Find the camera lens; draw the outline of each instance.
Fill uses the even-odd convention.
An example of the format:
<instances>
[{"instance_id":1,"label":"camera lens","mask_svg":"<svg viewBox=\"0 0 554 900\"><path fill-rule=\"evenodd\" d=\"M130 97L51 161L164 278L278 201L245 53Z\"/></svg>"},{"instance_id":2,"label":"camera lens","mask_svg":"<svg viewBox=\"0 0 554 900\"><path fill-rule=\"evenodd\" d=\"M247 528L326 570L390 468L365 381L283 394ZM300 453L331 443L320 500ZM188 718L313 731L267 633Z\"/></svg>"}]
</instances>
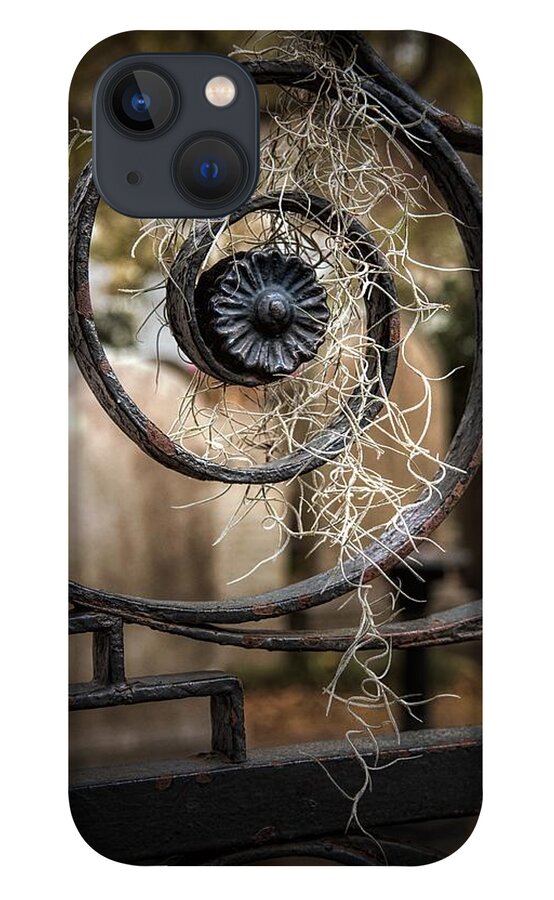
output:
<instances>
[{"instance_id":1,"label":"camera lens","mask_svg":"<svg viewBox=\"0 0 554 900\"><path fill-rule=\"evenodd\" d=\"M247 163L242 151L226 138L212 135L198 137L186 145L178 152L174 167L175 179L180 190L191 198L205 204L220 203L238 192L245 181L247 174Z\"/></svg>"},{"instance_id":2,"label":"camera lens","mask_svg":"<svg viewBox=\"0 0 554 900\"><path fill-rule=\"evenodd\" d=\"M110 95L110 106L112 115L118 124L128 130L138 133L150 133L161 129L169 122L176 107L175 91L167 78L154 70L146 69L130 70L117 78Z\"/></svg>"},{"instance_id":3,"label":"camera lens","mask_svg":"<svg viewBox=\"0 0 554 900\"><path fill-rule=\"evenodd\" d=\"M144 112L148 110L150 106L151 102L149 95L145 94L137 93L133 95L131 100L131 104L133 108L136 112Z\"/></svg>"}]
</instances>

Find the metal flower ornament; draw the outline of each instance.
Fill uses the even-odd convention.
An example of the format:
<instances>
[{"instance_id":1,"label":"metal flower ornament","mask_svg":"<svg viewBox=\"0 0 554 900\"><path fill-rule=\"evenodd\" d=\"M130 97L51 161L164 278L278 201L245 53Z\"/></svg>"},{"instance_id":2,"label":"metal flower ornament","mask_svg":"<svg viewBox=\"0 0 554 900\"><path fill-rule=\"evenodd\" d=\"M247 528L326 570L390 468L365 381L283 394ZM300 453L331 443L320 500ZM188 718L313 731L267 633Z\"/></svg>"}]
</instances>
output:
<instances>
[{"instance_id":1,"label":"metal flower ornament","mask_svg":"<svg viewBox=\"0 0 554 900\"><path fill-rule=\"evenodd\" d=\"M311 360L324 339L330 313L326 301L326 289L318 283L314 270L297 256L282 254L277 248L240 253L235 259L225 260L203 275L198 284L199 304L205 309L203 324L205 336L227 358L230 366L241 368L266 381L295 372L302 363Z\"/></svg>"}]
</instances>

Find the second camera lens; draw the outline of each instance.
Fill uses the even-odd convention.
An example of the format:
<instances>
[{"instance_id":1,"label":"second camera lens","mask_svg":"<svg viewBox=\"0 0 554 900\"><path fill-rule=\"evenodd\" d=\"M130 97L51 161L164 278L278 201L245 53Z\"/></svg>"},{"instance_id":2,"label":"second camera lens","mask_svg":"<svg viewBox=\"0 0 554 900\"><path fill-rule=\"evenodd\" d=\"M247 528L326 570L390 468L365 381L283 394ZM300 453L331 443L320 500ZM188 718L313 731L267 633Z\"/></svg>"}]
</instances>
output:
<instances>
[{"instance_id":1,"label":"second camera lens","mask_svg":"<svg viewBox=\"0 0 554 900\"><path fill-rule=\"evenodd\" d=\"M125 73L116 80L110 96L110 111L117 124L130 131L140 133L159 131L167 125L176 108L176 98L174 89L167 78L160 73L149 69L137 69Z\"/></svg>"},{"instance_id":2,"label":"second camera lens","mask_svg":"<svg viewBox=\"0 0 554 900\"><path fill-rule=\"evenodd\" d=\"M180 190L195 200L204 203L221 203L237 193L244 184L247 174L247 166L245 158L241 150L226 138L215 136L202 136L195 139L180 150L176 158L174 167L175 179Z\"/></svg>"}]
</instances>

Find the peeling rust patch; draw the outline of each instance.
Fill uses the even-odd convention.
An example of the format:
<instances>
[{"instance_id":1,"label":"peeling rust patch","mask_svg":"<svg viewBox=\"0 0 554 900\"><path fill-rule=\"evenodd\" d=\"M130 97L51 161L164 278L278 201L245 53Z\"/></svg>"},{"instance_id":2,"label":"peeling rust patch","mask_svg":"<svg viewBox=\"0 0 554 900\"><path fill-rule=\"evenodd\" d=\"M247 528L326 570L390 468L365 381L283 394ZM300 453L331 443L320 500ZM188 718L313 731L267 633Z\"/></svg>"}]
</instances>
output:
<instances>
[{"instance_id":1,"label":"peeling rust patch","mask_svg":"<svg viewBox=\"0 0 554 900\"><path fill-rule=\"evenodd\" d=\"M89 319L93 319L93 313L89 290L88 289L88 285L84 285L78 289L75 296L75 305L79 314Z\"/></svg>"},{"instance_id":2,"label":"peeling rust patch","mask_svg":"<svg viewBox=\"0 0 554 900\"><path fill-rule=\"evenodd\" d=\"M265 637L254 636L246 634L243 639L242 644L245 648L249 648L254 649L262 647L265 643Z\"/></svg>"},{"instance_id":3,"label":"peeling rust patch","mask_svg":"<svg viewBox=\"0 0 554 900\"><path fill-rule=\"evenodd\" d=\"M262 605L257 605L253 608L253 612L255 616L259 615L263 617L270 615L274 612L274 608L272 604L260 604Z\"/></svg>"},{"instance_id":4,"label":"peeling rust patch","mask_svg":"<svg viewBox=\"0 0 554 900\"><path fill-rule=\"evenodd\" d=\"M207 784L212 782L212 776L208 773L201 773L196 776L195 781L200 784Z\"/></svg>"},{"instance_id":5,"label":"peeling rust patch","mask_svg":"<svg viewBox=\"0 0 554 900\"><path fill-rule=\"evenodd\" d=\"M448 113L444 114L440 117L440 121L443 126L457 133L462 133L464 130L464 124L461 119L453 114Z\"/></svg>"},{"instance_id":6,"label":"peeling rust patch","mask_svg":"<svg viewBox=\"0 0 554 900\"><path fill-rule=\"evenodd\" d=\"M277 829L273 826L268 826L261 829L253 838L253 842L257 845L263 844L275 839L278 835Z\"/></svg>"},{"instance_id":7,"label":"peeling rust patch","mask_svg":"<svg viewBox=\"0 0 554 900\"><path fill-rule=\"evenodd\" d=\"M156 780L155 784L156 790L160 791L164 791L168 789L171 785L173 781L173 775L160 775Z\"/></svg>"},{"instance_id":8,"label":"peeling rust patch","mask_svg":"<svg viewBox=\"0 0 554 900\"><path fill-rule=\"evenodd\" d=\"M147 423L146 430L148 441L164 453L170 455L176 455L176 447L172 440L167 435L151 422Z\"/></svg>"}]
</instances>

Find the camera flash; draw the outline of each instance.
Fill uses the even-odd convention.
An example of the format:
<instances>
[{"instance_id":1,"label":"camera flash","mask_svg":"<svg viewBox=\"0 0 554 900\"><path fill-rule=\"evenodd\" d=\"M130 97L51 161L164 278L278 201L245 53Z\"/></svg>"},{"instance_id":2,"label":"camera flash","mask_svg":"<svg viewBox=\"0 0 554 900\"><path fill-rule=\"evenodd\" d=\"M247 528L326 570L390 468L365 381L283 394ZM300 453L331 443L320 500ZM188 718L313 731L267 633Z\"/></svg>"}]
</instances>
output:
<instances>
[{"instance_id":1,"label":"camera flash","mask_svg":"<svg viewBox=\"0 0 554 900\"><path fill-rule=\"evenodd\" d=\"M222 108L230 105L234 100L236 96L236 87L233 81L229 78L225 76L215 76L208 81L205 88L205 95L207 100L211 105Z\"/></svg>"}]
</instances>

